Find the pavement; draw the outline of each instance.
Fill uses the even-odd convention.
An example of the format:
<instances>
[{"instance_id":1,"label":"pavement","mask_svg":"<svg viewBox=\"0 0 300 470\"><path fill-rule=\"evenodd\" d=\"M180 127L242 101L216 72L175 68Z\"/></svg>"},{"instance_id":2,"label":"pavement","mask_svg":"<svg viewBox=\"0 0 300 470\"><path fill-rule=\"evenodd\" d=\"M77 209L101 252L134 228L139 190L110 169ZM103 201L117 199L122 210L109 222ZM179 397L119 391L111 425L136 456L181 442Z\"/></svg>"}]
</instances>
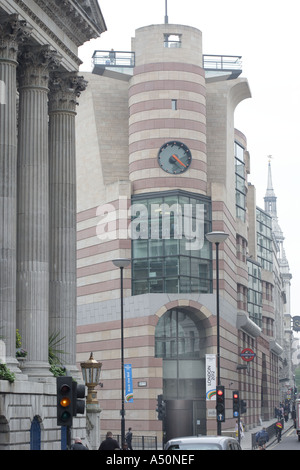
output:
<instances>
[{"instance_id":1,"label":"pavement","mask_svg":"<svg viewBox=\"0 0 300 470\"><path fill-rule=\"evenodd\" d=\"M277 420L274 418L271 420L267 421L263 421L259 426L255 427L248 431L244 432L245 435L243 439L241 439L241 446L243 450L252 450L252 437L251 439L252 434L256 434L259 431L264 427L268 427L275 424ZM283 434L289 430L294 425L292 420L290 418L287 423L284 423L284 428L282 432L282 434ZM272 443L276 441L276 439L274 435L269 441L267 445L267 447L271 445Z\"/></svg>"}]
</instances>

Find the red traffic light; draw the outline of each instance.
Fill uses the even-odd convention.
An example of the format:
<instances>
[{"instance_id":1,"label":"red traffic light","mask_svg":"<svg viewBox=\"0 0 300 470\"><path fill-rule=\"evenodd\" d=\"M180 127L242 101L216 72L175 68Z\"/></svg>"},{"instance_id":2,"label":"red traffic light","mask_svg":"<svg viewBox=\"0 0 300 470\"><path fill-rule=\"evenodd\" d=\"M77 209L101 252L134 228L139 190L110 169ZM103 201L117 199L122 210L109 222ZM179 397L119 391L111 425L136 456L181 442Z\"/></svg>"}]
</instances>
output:
<instances>
[{"instance_id":1,"label":"red traffic light","mask_svg":"<svg viewBox=\"0 0 300 470\"><path fill-rule=\"evenodd\" d=\"M233 399L238 399L239 397L238 393L234 393L233 395Z\"/></svg>"},{"instance_id":2,"label":"red traffic light","mask_svg":"<svg viewBox=\"0 0 300 470\"><path fill-rule=\"evenodd\" d=\"M222 397L224 393L225 392L221 389L218 389L217 391L217 395L220 397Z\"/></svg>"}]
</instances>

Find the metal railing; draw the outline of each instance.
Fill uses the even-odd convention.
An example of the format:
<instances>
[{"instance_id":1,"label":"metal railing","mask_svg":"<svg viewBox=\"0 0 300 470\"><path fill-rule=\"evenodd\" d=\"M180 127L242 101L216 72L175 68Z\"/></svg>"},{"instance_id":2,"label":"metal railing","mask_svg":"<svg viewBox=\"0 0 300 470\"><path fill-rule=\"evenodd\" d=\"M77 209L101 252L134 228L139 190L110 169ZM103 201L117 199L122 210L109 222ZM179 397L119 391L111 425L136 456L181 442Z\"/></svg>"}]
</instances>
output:
<instances>
[{"instance_id":1,"label":"metal railing","mask_svg":"<svg viewBox=\"0 0 300 470\"><path fill-rule=\"evenodd\" d=\"M274 421L274 423L266 428L266 430L269 436L269 442L275 435L276 437L276 429L275 425L277 421ZM251 434L252 450L253 450L257 448L258 447L258 443L256 441L256 434L258 433L253 433ZM284 419L281 419L280 421L282 425L282 429L284 429Z\"/></svg>"},{"instance_id":2,"label":"metal railing","mask_svg":"<svg viewBox=\"0 0 300 470\"><path fill-rule=\"evenodd\" d=\"M158 449L157 444L157 437L155 436L137 436L133 435L132 442L132 446L133 450L156 450ZM121 447L121 435L115 434L114 433L114 437L119 443ZM102 435L101 438L100 442L101 442L107 437Z\"/></svg>"},{"instance_id":3,"label":"metal railing","mask_svg":"<svg viewBox=\"0 0 300 470\"><path fill-rule=\"evenodd\" d=\"M112 50L98 50L94 51L94 53L92 57L94 65L99 65L107 67L135 67L135 53L127 51L116 51Z\"/></svg>"},{"instance_id":4,"label":"metal railing","mask_svg":"<svg viewBox=\"0 0 300 470\"><path fill-rule=\"evenodd\" d=\"M242 70L242 56L235 56L215 55L203 55L203 68L207 70L212 70L229 71L236 70L234 71Z\"/></svg>"}]
</instances>

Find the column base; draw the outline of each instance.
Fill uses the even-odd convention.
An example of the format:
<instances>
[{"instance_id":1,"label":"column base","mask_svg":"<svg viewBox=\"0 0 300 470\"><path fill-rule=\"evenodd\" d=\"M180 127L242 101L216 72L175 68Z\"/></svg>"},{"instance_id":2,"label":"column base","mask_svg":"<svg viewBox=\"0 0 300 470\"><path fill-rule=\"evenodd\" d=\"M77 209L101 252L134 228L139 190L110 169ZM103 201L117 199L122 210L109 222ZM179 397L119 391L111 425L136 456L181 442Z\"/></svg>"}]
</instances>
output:
<instances>
[{"instance_id":1,"label":"column base","mask_svg":"<svg viewBox=\"0 0 300 470\"><path fill-rule=\"evenodd\" d=\"M39 382L43 383L50 382L54 382L55 378L51 372L50 371L50 366L48 363L36 361L25 361L23 366L22 368L22 372L28 376L28 380L31 381Z\"/></svg>"},{"instance_id":2,"label":"column base","mask_svg":"<svg viewBox=\"0 0 300 470\"><path fill-rule=\"evenodd\" d=\"M4 362L11 372L15 374L16 378L16 380L27 380L26 374L23 378L23 375L22 370L21 370L19 361L16 358L12 357L8 356L10 357L6 357Z\"/></svg>"}]
</instances>

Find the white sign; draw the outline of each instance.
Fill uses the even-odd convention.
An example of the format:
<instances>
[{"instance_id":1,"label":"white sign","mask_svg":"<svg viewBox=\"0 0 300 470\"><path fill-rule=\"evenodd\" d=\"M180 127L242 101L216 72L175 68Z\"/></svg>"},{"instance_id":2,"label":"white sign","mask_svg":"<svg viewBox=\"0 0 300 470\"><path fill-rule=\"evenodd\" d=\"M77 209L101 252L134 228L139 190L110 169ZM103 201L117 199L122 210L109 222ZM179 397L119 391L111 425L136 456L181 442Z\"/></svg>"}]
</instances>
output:
<instances>
[{"instance_id":1,"label":"white sign","mask_svg":"<svg viewBox=\"0 0 300 470\"><path fill-rule=\"evenodd\" d=\"M206 370L206 401L215 401L216 399L216 355L212 354L208 354L205 356L206 360L205 368Z\"/></svg>"}]
</instances>

